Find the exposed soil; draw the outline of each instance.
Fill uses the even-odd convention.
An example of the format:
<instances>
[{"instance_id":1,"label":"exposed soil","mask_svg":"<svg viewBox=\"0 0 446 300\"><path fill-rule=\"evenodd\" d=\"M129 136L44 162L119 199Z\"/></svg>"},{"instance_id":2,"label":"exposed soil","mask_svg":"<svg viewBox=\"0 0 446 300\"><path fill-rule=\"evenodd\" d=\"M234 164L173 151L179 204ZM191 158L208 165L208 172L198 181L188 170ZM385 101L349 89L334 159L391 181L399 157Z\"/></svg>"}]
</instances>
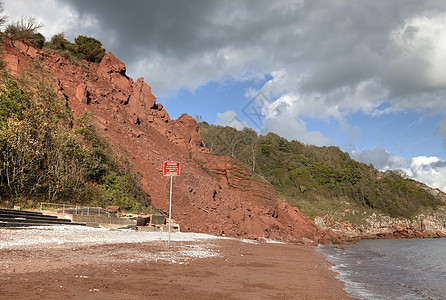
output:
<instances>
[{"instance_id":1,"label":"exposed soil","mask_svg":"<svg viewBox=\"0 0 446 300\"><path fill-rule=\"evenodd\" d=\"M328 270L329 264L313 247L287 244L270 244L248 243L240 240L220 239L185 242L172 242L171 250L166 250L166 242L154 242L84 246L39 248L32 247L12 250L0 250L0 262L8 261L8 267L0 268L0 294L3 299L184 299L348 299L341 283L335 279L335 274ZM219 256L208 258L182 258L184 249L196 248L207 248ZM166 251L171 254L170 258L153 260L146 258Z\"/></svg>"}]
</instances>

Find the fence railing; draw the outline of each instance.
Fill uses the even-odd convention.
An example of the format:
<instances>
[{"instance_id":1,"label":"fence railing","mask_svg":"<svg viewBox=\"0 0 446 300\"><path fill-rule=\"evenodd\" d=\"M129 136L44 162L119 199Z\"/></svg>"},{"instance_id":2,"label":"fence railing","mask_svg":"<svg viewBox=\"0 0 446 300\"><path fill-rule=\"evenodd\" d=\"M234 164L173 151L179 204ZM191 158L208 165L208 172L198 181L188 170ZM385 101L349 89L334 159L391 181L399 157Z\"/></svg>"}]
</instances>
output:
<instances>
[{"instance_id":1,"label":"fence railing","mask_svg":"<svg viewBox=\"0 0 446 300\"><path fill-rule=\"evenodd\" d=\"M93 215L102 216L119 216L119 212L112 212L108 210L101 207L76 206L69 204L52 203L46 202L40 202L40 211L45 210L57 210L58 213L78 215L90 215L95 216Z\"/></svg>"}]
</instances>

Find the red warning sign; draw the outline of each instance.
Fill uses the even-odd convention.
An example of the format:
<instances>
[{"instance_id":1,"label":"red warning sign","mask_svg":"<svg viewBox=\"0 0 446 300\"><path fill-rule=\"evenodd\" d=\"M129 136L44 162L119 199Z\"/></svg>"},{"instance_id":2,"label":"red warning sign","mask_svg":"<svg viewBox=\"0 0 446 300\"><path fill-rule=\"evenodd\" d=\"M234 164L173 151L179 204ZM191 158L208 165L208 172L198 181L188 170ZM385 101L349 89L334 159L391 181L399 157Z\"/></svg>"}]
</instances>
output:
<instances>
[{"instance_id":1,"label":"red warning sign","mask_svg":"<svg viewBox=\"0 0 446 300\"><path fill-rule=\"evenodd\" d=\"M163 175L166 176L180 176L180 162L164 162Z\"/></svg>"}]
</instances>

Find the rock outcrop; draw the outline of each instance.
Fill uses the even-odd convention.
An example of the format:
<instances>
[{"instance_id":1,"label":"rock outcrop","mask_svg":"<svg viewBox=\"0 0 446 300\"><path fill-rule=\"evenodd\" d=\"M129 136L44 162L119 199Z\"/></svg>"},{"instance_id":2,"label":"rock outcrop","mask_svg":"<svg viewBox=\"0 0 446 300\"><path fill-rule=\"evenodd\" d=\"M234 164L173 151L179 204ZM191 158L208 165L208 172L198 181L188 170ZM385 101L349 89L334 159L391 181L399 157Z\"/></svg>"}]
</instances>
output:
<instances>
[{"instance_id":1,"label":"rock outcrop","mask_svg":"<svg viewBox=\"0 0 446 300\"><path fill-rule=\"evenodd\" d=\"M256 179L244 168L238 165L229 157L212 156L203 146L196 121L185 113L176 120L172 120L161 103L157 103L149 85L141 77L135 82L127 76L125 64L118 59L111 53L107 53L99 64L84 62L84 66L73 65L65 58L37 50L26 42L5 40L4 55L6 64L13 74L18 74L27 67L32 60L38 58L40 63L57 79L60 90L76 117L85 111L93 112L99 127L112 145L121 145L137 171L142 174L142 186L154 205L162 211L168 211L169 201L169 179L162 175L162 162L172 160L181 162L181 176L174 178L173 209L172 214L183 230L257 239L269 238L307 244L329 241L337 236L329 230L320 230L317 225L297 209L277 199L274 188L260 179Z\"/></svg>"},{"instance_id":2,"label":"rock outcrop","mask_svg":"<svg viewBox=\"0 0 446 300\"><path fill-rule=\"evenodd\" d=\"M438 212L431 215L421 214L411 219L393 218L383 215L374 213L366 218L361 225L357 225L351 222L344 220L335 220L327 215L322 217L318 216L315 218L315 222L321 230L329 228L345 239L358 238L431 238L444 237L446 232L446 214L443 212Z\"/></svg>"}]
</instances>

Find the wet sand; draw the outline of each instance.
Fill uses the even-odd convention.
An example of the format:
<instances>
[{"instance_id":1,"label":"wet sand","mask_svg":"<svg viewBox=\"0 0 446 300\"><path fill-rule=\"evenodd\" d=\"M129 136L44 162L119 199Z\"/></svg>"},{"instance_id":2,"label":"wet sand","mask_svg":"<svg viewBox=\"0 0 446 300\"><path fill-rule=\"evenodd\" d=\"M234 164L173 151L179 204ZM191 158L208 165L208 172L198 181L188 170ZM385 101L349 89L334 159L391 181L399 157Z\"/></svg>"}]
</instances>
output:
<instances>
[{"instance_id":1,"label":"wet sand","mask_svg":"<svg viewBox=\"0 0 446 300\"><path fill-rule=\"evenodd\" d=\"M200 299L349 299L343 289L343 284L335 278L336 274L329 269L330 265L321 254L317 253L314 247L285 244L262 244L230 239L210 239L212 240L173 241L169 250L165 241L118 244L80 245L73 243L60 246L53 244L13 247L0 249L0 299L7 299Z\"/></svg>"}]
</instances>

